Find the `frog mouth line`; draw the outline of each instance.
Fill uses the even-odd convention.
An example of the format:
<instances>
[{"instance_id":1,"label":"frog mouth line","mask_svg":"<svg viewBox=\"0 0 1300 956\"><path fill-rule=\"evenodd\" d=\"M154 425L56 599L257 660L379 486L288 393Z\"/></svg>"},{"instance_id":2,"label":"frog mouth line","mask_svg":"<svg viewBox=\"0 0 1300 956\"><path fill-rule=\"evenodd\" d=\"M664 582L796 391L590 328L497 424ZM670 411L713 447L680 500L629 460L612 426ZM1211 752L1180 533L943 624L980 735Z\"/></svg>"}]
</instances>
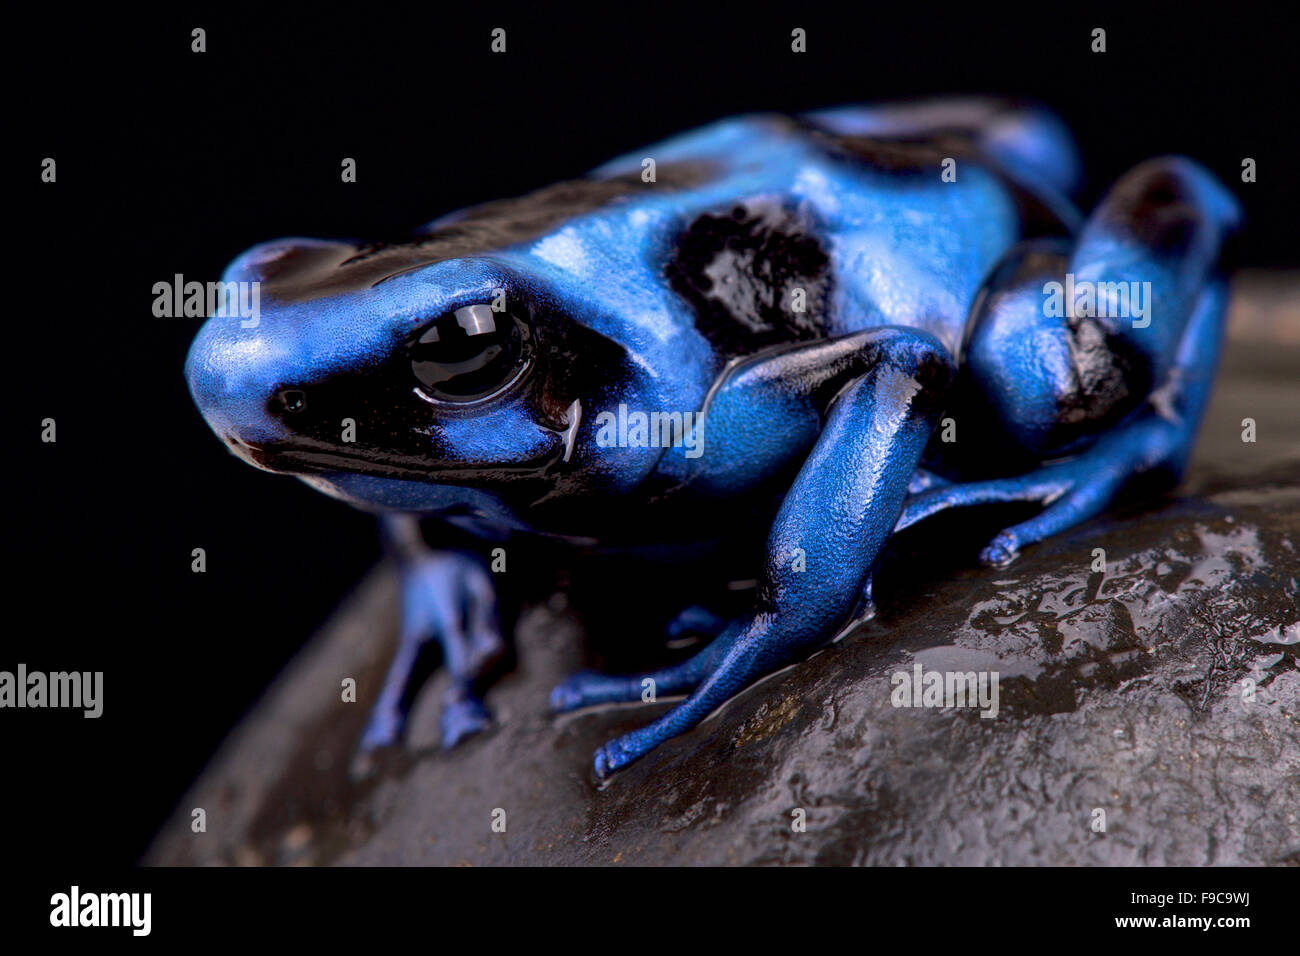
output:
<instances>
[{"instance_id":1,"label":"frog mouth line","mask_svg":"<svg viewBox=\"0 0 1300 956\"><path fill-rule=\"evenodd\" d=\"M296 476L309 475L322 475L339 472L429 484L460 484L480 486L487 482L534 477L546 477L553 465L561 460L561 454L554 453L536 461L512 466L494 464L489 468L391 457L382 461L332 448L319 449L273 443L265 444L248 443L232 437L227 440L230 452L260 469L276 474Z\"/></svg>"}]
</instances>

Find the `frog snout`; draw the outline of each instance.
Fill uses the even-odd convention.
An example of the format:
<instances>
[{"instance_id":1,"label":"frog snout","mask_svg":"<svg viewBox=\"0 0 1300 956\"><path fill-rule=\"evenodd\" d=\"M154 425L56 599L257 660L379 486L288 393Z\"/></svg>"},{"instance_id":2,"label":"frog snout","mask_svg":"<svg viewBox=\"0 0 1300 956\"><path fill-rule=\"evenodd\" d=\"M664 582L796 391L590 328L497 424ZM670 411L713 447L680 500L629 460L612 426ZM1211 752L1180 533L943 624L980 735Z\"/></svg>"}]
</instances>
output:
<instances>
[{"instance_id":1,"label":"frog snout","mask_svg":"<svg viewBox=\"0 0 1300 956\"><path fill-rule=\"evenodd\" d=\"M255 464L266 468L266 462L257 460L256 451L260 446L277 444L290 437L289 420L295 409L305 404L305 396L283 386L289 365L288 356L266 337L241 328L238 319L211 318L201 328L188 353L185 372L191 394L199 410L210 427L234 452Z\"/></svg>"}]
</instances>

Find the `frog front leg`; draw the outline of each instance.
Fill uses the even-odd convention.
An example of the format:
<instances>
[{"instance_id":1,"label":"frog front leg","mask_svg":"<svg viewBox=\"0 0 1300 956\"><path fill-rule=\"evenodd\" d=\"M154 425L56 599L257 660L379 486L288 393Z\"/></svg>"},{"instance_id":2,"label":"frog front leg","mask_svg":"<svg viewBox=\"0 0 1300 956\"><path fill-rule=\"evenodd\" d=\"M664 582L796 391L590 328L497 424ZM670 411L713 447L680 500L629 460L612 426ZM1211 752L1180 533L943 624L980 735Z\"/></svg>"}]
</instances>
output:
<instances>
[{"instance_id":1,"label":"frog front leg","mask_svg":"<svg viewBox=\"0 0 1300 956\"><path fill-rule=\"evenodd\" d=\"M756 363L740 373L704 414L709 435L726 445L726 435L755 414L769 418L778 407L795 422L819 411L809 399L819 393L833 395L822 425L777 514L766 543L766 558L755 609L729 625L711 645L671 673L678 683L695 685L686 700L652 724L608 743L595 754L596 775L604 777L634 761L664 741L694 727L721 704L763 676L830 641L857 606L864 584L894 527L915 470L940 413L953 373L952 359L940 343L922 331L884 327ZM754 450L756 468L765 468L777 449ZM797 440L798 430L786 434L784 441Z\"/></svg>"},{"instance_id":2,"label":"frog front leg","mask_svg":"<svg viewBox=\"0 0 1300 956\"><path fill-rule=\"evenodd\" d=\"M441 711L441 743L447 748L490 725L490 715L482 699L484 680L505 650L497 615L495 594L488 571L476 557L464 553L436 551L426 547L416 519L408 515L385 515L381 522L386 545L398 563L401 614L397 649L358 747L363 754L381 747L397 744L403 739L409 713L421 682L417 664L425 648L433 641L439 642L450 680Z\"/></svg>"}]
</instances>

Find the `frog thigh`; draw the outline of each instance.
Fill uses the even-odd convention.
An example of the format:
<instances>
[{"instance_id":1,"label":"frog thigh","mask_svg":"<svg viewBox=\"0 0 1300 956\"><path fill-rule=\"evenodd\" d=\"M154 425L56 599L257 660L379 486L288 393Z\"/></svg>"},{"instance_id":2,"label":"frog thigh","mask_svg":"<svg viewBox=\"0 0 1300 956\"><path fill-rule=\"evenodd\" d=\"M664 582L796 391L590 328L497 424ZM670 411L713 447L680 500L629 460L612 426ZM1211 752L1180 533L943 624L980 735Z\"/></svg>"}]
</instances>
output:
<instances>
[{"instance_id":1,"label":"frog thigh","mask_svg":"<svg viewBox=\"0 0 1300 956\"><path fill-rule=\"evenodd\" d=\"M1096 444L1076 456L1012 478L942 486L908 500L895 530L900 530L946 508L1007 501L1032 501L1044 504L1044 510L1034 518L1000 532L981 553L982 562L1000 567L1010 562L1024 545L1036 542L1074 526L1098 514L1111 503L1130 479L1145 472L1162 471L1170 483L1177 481L1193 445L1195 434L1209 394L1226 316L1227 298L1225 283L1213 279L1201 291L1191 319L1184 332L1175 373L1146 406L1100 438Z\"/></svg>"},{"instance_id":2,"label":"frog thigh","mask_svg":"<svg viewBox=\"0 0 1300 956\"><path fill-rule=\"evenodd\" d=\"M1176 481L1190 450L1206 402L1221 339L1227 297L1216 267L1223 236L1237 225L1235 203L1207 172L1189 161L1177 158L1147 162L1123 177L1092 216L1073 251L1064 252L1024 246L994 276L965 348L965 364L985 405L983 417L997 424L998 439L1040 459L1072 457L1010 478L951 485L925 492L906 503L898 530L946 508L1001 501L1037 501L1046 507L1037 517L998 534L980 556L986 563L1004 564L1023 546L1077 524L1105 509L1132 476L1157 469ZM1066 285L1066 274L1097 288L1145 283L1143 315L1054 315L1044 309L1050 282Z\"/></svg>"}]
</instances>

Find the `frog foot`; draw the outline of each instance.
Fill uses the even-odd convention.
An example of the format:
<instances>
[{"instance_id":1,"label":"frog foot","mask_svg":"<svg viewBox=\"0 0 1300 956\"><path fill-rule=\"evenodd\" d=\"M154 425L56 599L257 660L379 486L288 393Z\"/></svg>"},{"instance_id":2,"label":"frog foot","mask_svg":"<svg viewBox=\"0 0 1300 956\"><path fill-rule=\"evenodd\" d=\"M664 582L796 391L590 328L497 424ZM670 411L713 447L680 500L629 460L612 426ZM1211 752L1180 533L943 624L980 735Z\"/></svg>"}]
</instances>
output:
<instances>
[{"instance_id":1,"label":"frog foot","mask_svg":"<svg viewBox=\"0 0 1300 956\"><path fill-rule=\"evenodd\" d=\"M442 746L447 749L491 725L491 718L482 697L507 649L500 630L490 576L480 560L473 555L413 548L401 556L399 567L401 618L397 649L357 748L363 753L401 746L415 698L430 669L419 665L427 646L438 644L450 682L442 703L440 733Z\"/></svg>"}]
</instances>

